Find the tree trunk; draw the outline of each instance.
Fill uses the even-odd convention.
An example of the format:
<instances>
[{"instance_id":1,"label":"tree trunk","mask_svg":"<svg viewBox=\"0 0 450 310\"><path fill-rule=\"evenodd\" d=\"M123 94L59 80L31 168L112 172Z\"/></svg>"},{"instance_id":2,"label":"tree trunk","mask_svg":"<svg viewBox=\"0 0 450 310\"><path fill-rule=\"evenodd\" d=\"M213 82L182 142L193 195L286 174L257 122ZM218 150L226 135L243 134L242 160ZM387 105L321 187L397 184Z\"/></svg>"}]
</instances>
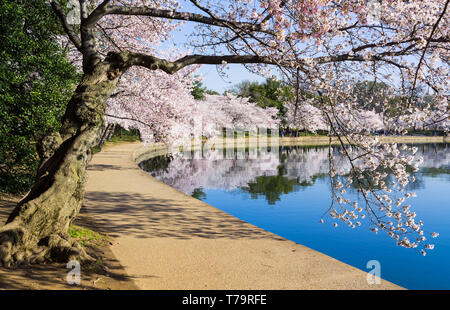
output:
<instances>
[{"instance_id":1,"label":"tree trunk","mask_svg":"<svg viewBox=\"0 0 450 310\"><path fill-rule=\"evenodd\" d=\"M86 255L82 248L68 236L67 232L70 225L78 214L81 207L84 195L84 184L86 177L86 168L92 156L91 149L98 140L104 126L104 113L107 100L115 89L120 76L126 68L122 59L119 54L110 54L105 60L95 65L89 73L85 73L82 80L68 104L63 120L60 132L49 135L43 139L38 150L42 162L38 168L36 181L29 193L16 207L9 217L5 225L0 230L0 263L7 267L23 263L39 263L47 261L67 261L74 258L83 259Z\"/></svg>"}]
</instances>

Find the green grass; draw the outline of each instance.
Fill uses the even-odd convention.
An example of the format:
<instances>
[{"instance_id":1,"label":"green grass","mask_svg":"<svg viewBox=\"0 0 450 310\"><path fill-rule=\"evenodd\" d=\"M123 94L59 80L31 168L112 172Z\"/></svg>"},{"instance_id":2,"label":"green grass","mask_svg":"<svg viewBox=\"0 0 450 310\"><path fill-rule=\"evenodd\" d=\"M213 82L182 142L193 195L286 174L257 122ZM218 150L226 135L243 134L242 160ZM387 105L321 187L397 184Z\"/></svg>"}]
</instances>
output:
<instances>
[{"instance_id":1,"label":"green grass","mask_svg":"<svg viewBox=\"0 0 450 310\"><path fill-rule=\"evenodd\" d=\"M89 245L96 244L107 239L108 238L98 233L86 228L80 226L74 225L73 225L69 227L68 233L72 238L77 239L80 244L85 247Z\"/></svg>"},{"instance_id":2,"label":"green grass","mask_svg":"<svg viewBox=\"0 0 450 310\"><path fill-rule=\"evenodd\" d=\"M115 131L111 139L105 141L104 145L119 143L124 142L133 142L140 141L140 137L139 133L136 129L126 130L120 128L120 127L115 129ZM96 146L92 148L92 150L93 154L97 153L101 151L101 147L97 146Z\"/></svg>"},{"instance_id":3,"label":"green grass","mask_svg":"<svg viewBox=\"0 0 450 310\"><path fill-rule=\"evenodd\" d=\"M88 272L92 272L98 274L103 274L106 270L102 257L96 254L98 251L98 247L109 238L87 228L75 225L71 225L68 230L68 234L73 238L76 239L81 246L90 249L90 251L94 251L95 255L90 254L94 259L83 262L83 269Z\"/></svg>"},{"instance_id":4,"label":"green grass","mask_svg":"<svg viewBox=\"0 0 450 310\"><path fill-rule=\"evenodd\" d=\"M140 141L140 137L137 135L132 135L128 136L114 136L109 140L107 141L112 143L119 142L131 142Z\"/></svg>"},{"instance_id":5,"label":"green grass","mask_svg":"<svg viewBox=\"0 0 450 310\"><path fill-rule=\"evenodd\" d=\"M105 141L104 145L103 146L110 144L114 144L124 142L133 142L140 141L140 137L139 136L129 135L131 136L126 135L128 136L123 135L125 136L114 136L109 140ZM101 151L101 147L97 146L94 146L92 149L93 154L97 153Z\"/></svg>"},{"instance_id":6,"label":"green grass","mask_svg":"<svg viewBox=\"0 0 450 310\"><path fill-rule=\"evenodd\" d=\"M101 151L101 148L97 146L94 146L92 149L93 154L95 154Z\"/></svg>"}]
</instances>

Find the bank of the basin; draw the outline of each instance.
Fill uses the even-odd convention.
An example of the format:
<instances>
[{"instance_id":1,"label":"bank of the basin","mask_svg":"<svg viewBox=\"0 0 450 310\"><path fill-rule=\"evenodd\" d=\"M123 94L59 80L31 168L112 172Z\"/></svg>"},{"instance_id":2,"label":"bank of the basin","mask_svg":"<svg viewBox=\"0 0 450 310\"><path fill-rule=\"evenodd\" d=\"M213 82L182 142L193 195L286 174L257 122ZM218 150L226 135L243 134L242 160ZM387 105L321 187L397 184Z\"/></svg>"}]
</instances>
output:
<instances>
[{"instance_id":1,"label":"bank of the basin","mask_svg":"<svg viewBox=\"0 0 450 310\"><path fill-rule=\"evenodd\" d=\"M155 155L165 150L161 145L144 147L138 143L125 143L108 146L95 155L89 167L89 176L86 188L85 212L95 217L99 223L114 239L111 250L129 275L141 289L334 289L399 289L401 288L384 280L378 285L369 285L367 281L367 273L303 246L282 238L236 218L205 203L184 194L157 180L138 168L134 160L152 149Z\"/></svg>"},{"instance_id":2,"label":"bank of the basin","mask_svg":"<svg viewBox=\"0 0 450 310\"><path fill-rule=\"evenodd\" d=\"M134 154L134 161L140 162L159 155L163 155L170 151L179 151L187 147L190 149L201 148L233 148L237 147L242 148L247 148L269 146L277 145L292 146L321 146L330 144L330 138L326 136L281 137L277 137L257 136L259 137L235 138L234 139L228 138L214 139L206 141L194 140L189 144L182 146L175 146L168 148L163 143L149 144L136 150ZM382 143L398 143L415 144L438 143L450 143L450 137L442 136L377 136ZM336 137L331 137L331 145L339 145L341 141ZM344 137L343 141L348 142Z\"/></svg>"}]
</instances>

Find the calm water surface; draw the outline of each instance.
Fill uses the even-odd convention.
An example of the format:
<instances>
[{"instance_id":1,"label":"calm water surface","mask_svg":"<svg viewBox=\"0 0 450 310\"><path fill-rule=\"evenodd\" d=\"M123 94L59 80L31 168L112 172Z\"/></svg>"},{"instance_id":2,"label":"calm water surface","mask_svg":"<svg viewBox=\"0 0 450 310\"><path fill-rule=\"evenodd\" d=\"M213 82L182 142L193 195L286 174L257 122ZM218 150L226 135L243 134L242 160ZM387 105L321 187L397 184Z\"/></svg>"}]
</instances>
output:
<instances>
[{"instance_id":1,"label":"calm water surface","mask_svg":"<svg viewBox=\"0 0 450 310\"><path fill-rule=\"evenodd\" d=\"M329 207L331 194L327 172L328 166L328 147L281 147L269 150L235 150L223 155L222 150L196 151L192 159L187 159L181 154L155 157L140 164L142 168L170 186L204 201L234 216L278 235L326 254L365 271L373 269L366 266L369 260L378 260L381 265L381 277L409 289L450 289L450 144L428 144L419 146L419 153L425 160L419 172L415 174L416 182L410 184L408 189L416 191L417 197L409 201L417 215L416 222L423 219L425 231L437 232L441 235L432 241L436 248L423 256L415 249L407 249L396 245L394 240L382 233L375 234L369 230L367 223L353 229L342 224L335 228L329 218L324 217L326 223L320 224L319 220ZM356 199L357 195L349 192L350 198Z\"/></svg>"}]
</instances>

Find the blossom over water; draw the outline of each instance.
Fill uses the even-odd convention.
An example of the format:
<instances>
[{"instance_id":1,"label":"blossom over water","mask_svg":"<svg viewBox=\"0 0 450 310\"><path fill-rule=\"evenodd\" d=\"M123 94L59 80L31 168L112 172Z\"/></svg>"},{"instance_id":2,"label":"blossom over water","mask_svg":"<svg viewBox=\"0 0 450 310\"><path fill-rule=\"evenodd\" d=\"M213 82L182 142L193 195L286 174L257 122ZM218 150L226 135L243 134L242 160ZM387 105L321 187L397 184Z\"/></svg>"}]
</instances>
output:
<instances>
[{"instance_id":1,"label":"blossom over water","mask_svg":"<svg viewBox=\"0 0 450 310\"><path fill-rule=\"evenodd\" d=\"M191 195L199 189L209 190L220 189L230 191L242 190L251 192L257 195L266 195L266 191L272 191L278 186L283 185L285 189L298 190L305 186L314 184L316 177L328 179L329 163L328 147L280 147L278 152L260 149L257 157L251 158L250 150L244 151L244 155L238 160L238 148L233 153L232 157L225 158L217 155L224 150L200 150L194 158L188 159L181 153L171 155L163 169L157 166L150 168L146 162L140 164L143 169L150 169L149 173L166 183L187 194ZM423 243L423 251L435 249L433 243L424 236L424 224L420 219L416 219L416 215L411 206L405 204L406 200L414 198L416 189L420 187L420 179L405 185L402 195L393 200L386 194L378 197L386 206L379 209L369 209L366 205L365 197L359 191L359 187L351 185L348 178L352 168L339 152L339 148L335 147L333 152L336 162L343 162L336 174L341 176L334 186L335 190L345 190L351 193L354 200L349 208L339 208L346 203L345 198L338 196L337 201L340 205L325 212L326 216L321 219L321 223L328 222L327 217L334 221L333 225L337 227L339 222L352 228L363 226L369 226L370 230L376 234L384 232L395 240L399 246L410 248L416 248ZM427 173L427 168L448 170L450 166L450 156L447 147L418 146L416 151L423 159L423 173ZM272 182L269 189L262 187L262 177L266 178L264 182ZM438 233L430 232L430 239L438 237ZM392 173L388 173L388 178L392 180L396 177ZM382 221L378 222L372 218L378 216ZM383 184L378 184L377 188L382 188ZM415 233L417 239L412 239ZM335 197L331 194L330 198Z\"/></svg>"}]
</instances>

